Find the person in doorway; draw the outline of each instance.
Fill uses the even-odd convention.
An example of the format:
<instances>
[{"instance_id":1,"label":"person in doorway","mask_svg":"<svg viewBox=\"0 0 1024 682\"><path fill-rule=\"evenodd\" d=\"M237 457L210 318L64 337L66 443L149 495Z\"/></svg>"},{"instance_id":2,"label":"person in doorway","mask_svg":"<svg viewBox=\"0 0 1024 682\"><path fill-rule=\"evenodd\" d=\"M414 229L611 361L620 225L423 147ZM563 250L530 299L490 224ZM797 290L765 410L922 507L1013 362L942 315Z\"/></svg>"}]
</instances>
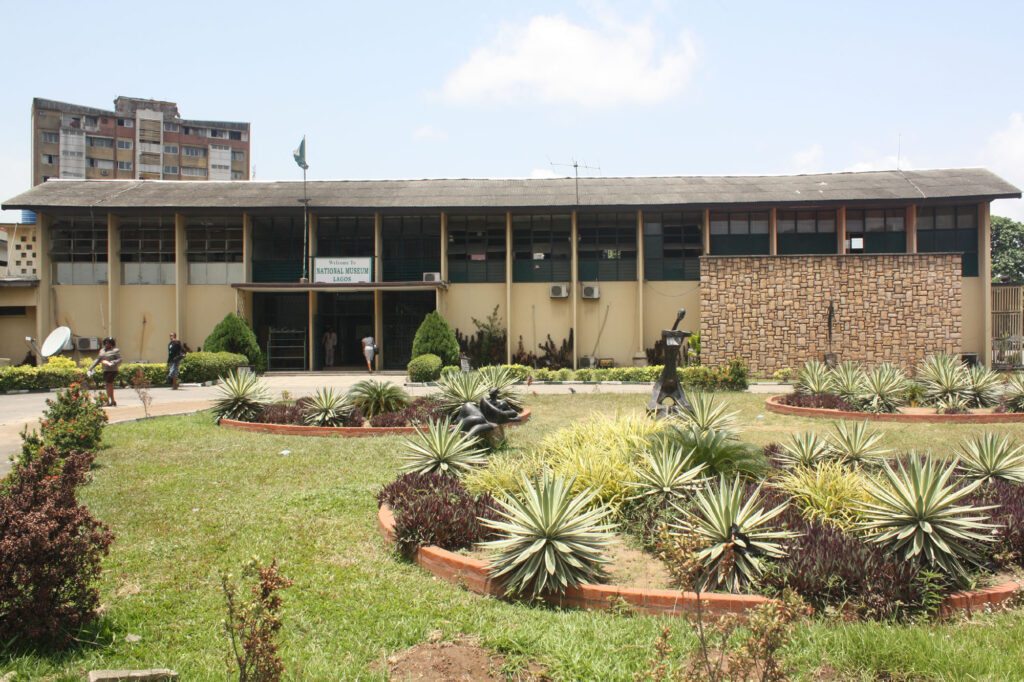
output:
<instances>
[{"instance_id":1,"label":"person in doorway","mask_svg":"<svg viewBox=\"0 0 1024 682\"><path fill-rule=\"evenodd\" d=\"M324 358L325 356L324 367L330 367L335 365L335 349L338 342L338 338L336 333L332 327L328 327L323 335L322 340L324 351Z\"/></svg>"},{"instance_id":2,"label":"person in doorway","mask_svg":"<svg viewBox=\"0 0 1024 682\"><path fill-rule=\"evenodd\" d=\"M361 340L363 353L366 361L368 372L373 373L372 363L375 355L376 349L374 342L374 338L371 336L367 336Z\"/></svg>"},{"instance_id":3,"label":"person in doorway","mask_svg":"<svg viewBox=\"0 0 1024 682\"><path fill-rule=\"evenodd\" d=\"M102 367L103 375L108 403L111 407L116 407L113 384L117 376L119 368L122 362L122 356L120 351L116 346L116 340L111 337L105 337L102 342L102 349L99 353L87 372L88 376L92 376L97 365Z\"/></svg>"},{"instance_id":4,"label":"person in doorway","mask_svg":"<svg viewBox=\"0 0 1024 682\"><path fill-rule=\"evenodd\" d=\"M166 382L171 384L173 390L179 389L179 372L180 364L189 350L188 346L179 340L175 332L171 332L168 347L168 360L167 358L168 372Z\"/></svg>"}]
</instances>

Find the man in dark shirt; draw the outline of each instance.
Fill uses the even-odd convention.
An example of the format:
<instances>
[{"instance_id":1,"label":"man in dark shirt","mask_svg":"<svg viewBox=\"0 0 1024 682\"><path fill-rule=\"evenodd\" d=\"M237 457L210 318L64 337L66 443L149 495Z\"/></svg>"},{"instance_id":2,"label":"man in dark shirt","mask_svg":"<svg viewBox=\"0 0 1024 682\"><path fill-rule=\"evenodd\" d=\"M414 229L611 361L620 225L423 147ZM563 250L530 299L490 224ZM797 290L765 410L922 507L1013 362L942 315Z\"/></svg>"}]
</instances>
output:
<instances>
[{"instance_id":1,"label":"man in dark shirt","mask_svg":"<svg viewBox=\"0 0 1024 682\"><path fill-rule=\"evenodd\" d=\"M175 332L171 332L168 347L168 357L167 361L168 369L167 382L172 384L172 390L178 390L178 377L180 362L185 356L188 349L186 345L179 341Z\"/></svg>"}]
</instances>

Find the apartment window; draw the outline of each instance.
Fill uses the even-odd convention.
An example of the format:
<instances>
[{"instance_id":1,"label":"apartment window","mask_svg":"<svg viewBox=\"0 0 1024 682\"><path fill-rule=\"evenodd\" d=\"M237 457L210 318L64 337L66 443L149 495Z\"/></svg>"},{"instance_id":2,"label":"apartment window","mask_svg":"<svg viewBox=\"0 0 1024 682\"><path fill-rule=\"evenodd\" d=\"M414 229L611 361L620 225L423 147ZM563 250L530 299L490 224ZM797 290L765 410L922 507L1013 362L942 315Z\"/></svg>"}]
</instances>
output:
<instances>
[{"instance_id":1,"label":"apartment window","mask_svg":"<svg viewBox=\"0 0 1024 682\"><path fill-rule=\"evenodd\" d=\"M186 127L183 130L184 134L187 135L202 137L207 137L207 129L204 128Z\"/></svg>"},{"instance_id":2,"label":"apartment window","mask_svg":"<svg viewBox=\"0 0 1024 682\"><path fill-rule=\"evenodd\" d=\"M122 127L129 128L133 128L135 123L133 119L121 118L117 118L117 126Z\"/></svg>"},{"instance_id":3,"label":"apartment window","mask_svg":"<svg viewBox=\"0 0 1024 682\"><path fill-rule=\"evenodd\" d=\"M182 166L180 170L183 176L194 177L207 177L207 169L194 167Z\"/></svg>"},{"instance_id":4,"label":"apartment window","mask_svg":"<svg viewBox=\"0 0 1024 682\"><path fill-rule=\"evenodd\" d=\"M97 159L89 157L86 162L88 167L93 168L105 169L109 170L113 169L114 165L112 160L102 159Z\"/></svg>"},{"instance_id":5,"label":"apartment window","mask_svg":"<svg viewBox=\"0 0 1024 682\"><path fill-rule=\"evenodd\" d=\"M87 136L86 141L87 145L99 148L114 148L114 142L113 138L92 136Z\"/></svg>"},{"instance_id":6,"label":"apartment window","mask_svg":"<svg viewBox=\"0 0 1024 682\"><path fill-rule=\"evenodd\" d=\"M230 147L226 145L216 144L212 144L211 143L210 148L215 150L226 151L230 150Z\"/></svg>"},{"instance_id":7,"label":"apartment window","mask_svg":"<svg viewBox=\"0 0 1024 682\"><path fill-rule=\"evenodd\" d=\"M769 220L767 212L711 212L710 217L710 252L714 255L767 255L769 251Z\"/></svg>"},{"instance_id":8,"label":"apartment window","mask_svg":"<svg viewBox=\"0 0 1024 682\"><path fill-rule=\"evenodd\" d=\"M447 250L449 279L455 283L504 282L506 277L506 214L493 214L474 216L448 216L448 243Z\"/></svg>"},{"instance_id":9,"label":"apartment window","mask_svg":"<svg viewBox=\"0 0 1024 682\"><path fill-rule=\"evenodd\" d=\"M978 253L977 204L951 206L917 207L917 250L921 253L950 252L962 252L962 277L975 277L979 275Z\"/></svg>"},{"instance_id":10,"label":"apartment window","mask_svg":"<svg viewBox=\"0 0 1024 682\"><path fill-rule=\"evenodd\" d=\"M133 170L133 162L129 161L118 161L117 164L118 170L131 171Z\"/></svg>"},{"instance_id":11,"label":"apartment window","mask_svg":"<svg viewBox=\"0 0 1024 682\"><path fill-rule=\"evenodd\" d=\"M181 148L184 156L187 156L205 158L207 155L207 151L205 148L197 147L184 146Z\"/></svg>"},{"instance_id":12,"label":"apartment window","mask_svg":"<svg viewBox=\"0 0 1024 682\"><path fill-rule=\"evenodd\" d=\"M234 140L243 140L242 135L240 131L229 131L229 139Z\"/></svg>"},{"instance_id":13,"label":"apartment window","mask_svg":"<svg viewBox=\"0 0 1024 682\"><path fill-rule=\"evenodd\" d=\"M231 159L234 163L235 161L239 162L245 162L245 153L240 151L232 151L231 155Z\"/></svg>"},{"instance_id":14,"label":"apartment window","mask_svg":"<svg viewBox=\"0 0 1024 682\"><path fill-rule=\"evenodd\" d=\"M62 150L61 154L63 157L72 158L83 158L85 153L81 151L67 150Z\"/></svg>"},{"instance_id":15,"label":"apartment window","mask_svg":"<svg viewBox=\"0 0 1024 682\"><path fill-rule=\"evenodd\" d=\"M147 218L129 220L123 219L121 223L121 249L120 258L122 270L122 283L129 285L161 285L174 284L175 236L174 217Z\"/></svg>"},{"instance_id":16,"label":"apartment window","mask_svg":"<svg viewBox=\"0 0 1024 682\"><path fill-rule=\"evenodd\" d=\"M163 128L165 132L172 132L176 133L179 132L179 123L165 122L164 121Z\"/></svg>"},{"instance_id":17,"label":"apartment window","mask_svg":"<svg viewBox=\"0 0 1024 682\"><path fill-rule=\"evenodd\" d=\"M173 154L175 155L179 153L179 149L177 145L164 145L164 154Z\"/></svg>"},{"instance_id":18,"label":"apartment window","mask_svg":"<svg viewBox=\"0 0 1024 682\"><path fill-rule=\"evenodd\" d=\"M234 180L243 180L244 178L244 173L241 171L231 171L231 179Z\"/></svg>"},{"instance_id":19,"label":"apartment window","mask_svg":"<svg viewBox=\"0 0 1024 682\"><path fill-rule=\"evenodd\" d=\"M134 147L134 141L126 138L118 138L117 141L117 148L124 150L132 150Z\"/></svg>"},{"instance_id":20,"label":"apartment window","mask_svg":"<svg viewBox=\"0 0 1024 682\"><path fill-rule=\"evenodd\" d=\"M0 316L26 316L26 306L0 306Z\"/></svg>"},{"instance_id":21,"label":"apartment window","mask_svg":"<svg viewBox=\"0 0 1024 682\"><path fill-rule=\"evenodd\" d=\"M98 126L98 117L94 116L85 116L85 125L90 126Z\"/></svg>"},{"instance_id":22,"label":"apartment window","mask_svg":"<svg viewBox=\"0 0 1024 682\"><path fill-rule=\"evenodd\" d=\"M177 175L179 171L178 170L178 166L174 165L166 165L162 168L165 175Z\"/></svg>"},{"instance_id":23,"label":"apartment window","mask_svg":"<svg viewBox=\"0 0 1024 682\"><path fill-rule=\"evenodd\" d=\"M578 215L578 252L579 264L578 277L580 281L635 281L637 276L636 266L637 250L637 214L633 213L586 213Z\"/></svg>"},{"instance_id":24,"label":"apartment window","mask_svg":"<svg viewBox=\"0 0 1024 682\"><path fill-rule=\"evenodd\" d=\"M440 215L428 215L384 216L382 229L383 239L383 281L421 281L424 272L440 272Z\"/></svg>"},{"instance_id":25,"label":"apartment window","mask_svg":"<svg viewBox=\"0 0 1024 682\"><path fill-rule=\"evenodd\" d=\"M317 254L326 257L365 257L374 255L374 216L339 216L337 217L318 217L317 226Z\"/></svg>"},{"instance_id":26,"label":"apartment window","mask_svg":"<svg viewBox=\"0 0 1024 682\"><path fill-rule=\"evenodd\" d=\"M105 221L72 218L65 220L56 220L51 226L50 259L53 265L54 283L61 285L84 284L105 284L107 280L107 225Z\"/></svg>"},{"instance_id":27,"label":"apartment window","mask_svg":"<svg viewBox=\"0 0 1024 682\"><path fill-rule=\"evenodd\" d=\"M700 280L700 257L703 252L703 212L673 212L659 213L644 211L643 216L644 264L645 280Z\"/></svg>"},{"instance_id":28,"label":"apartment window","mask_svg":"<svg viewBox=\"0 0 1024 682\"><path fill-rule=\"evenodd\" d=\"M49 165L54 165L58 163L58 156L54 154L42 154L42 163Z\"/></svg>"},{"instance_id":29,"label":"apartment window","mask_svg":"<svg viewBox=\"0 0 1024 682\"><path fill-rule=\"evenodd\" d=\"M212 127L209 131L209 137L214 138L227 138L226 131L216 129L212 129Z\"/></svg>"},{"instance_id":30,"label":"apartment window","mask_svg":"<svg viewBox=\"0 0 1024 682\"><path fill-rule=\"evenodd\" d=\"M42 143L59 143L59 133L53 132L42 132Z\"/></svg>"},{"instance_id":31,"label":"apartment window","mask_svg":"<svg viewBox=\"0 0 1024 682\"><path fill-rule=\"evenodd\" d=\"M243 280L245 275L243 259L243 227L241 218L190 218L186 230L186 250L188 266L188 280L190 284L225 284Z\"/></svg>"},{"instance_id":32,"label":"apartment window","mask_svg":"<svg viewBox=\"0 0 1024 682\"><path fill-rule=\"evenodd\" d=\"M303 220L300 209L298 217L254 218L252 230L253 262L253 280L257 282L297 282L301 276L303 252Z\"/></svg>"},{"instance_id":33,"label":"apartment window","mask_svg":"<svg viewBox=\"0 0 1024 682\"><path fill-rule=\"evenodd\" d=\"M892 209L848 209L846 215L846 240L848 253L906 253L906 233L905 220L906 210L902 208Z\"/></svg>"},{"instance_id":34,"label":"apartment window","mask_svg":"<svg viewBox=\"0 0 1024 682\"><path fill-rule=\"evenodd\" d=\"M537 214L512 216L513 252L513 282L566 282L570 281L571 261L571 216L567 214Z\"/></svg>"},{"instance_id":35,"label":"apartment window","mask_svg":"<svg viewBox=\"0 0 1024 682\"><path fill-rule=\"evenodd\" d=\"M211 163L210 168L216 170L229 170L230 166L229 165L221 164L212 164Z\"/></svg>"},{"instance_id":36,"label":"apartment window","mask_svg":"<svg viewBox=\"0 0 1024 682\"><path fill-rule=\"evenodd\" d=\"M777 214L777 253L782 254L831 254L837 252L836 219L835 211L826 211L804 210L800 211L780 210Z\"/></svg>"}]
</instances>

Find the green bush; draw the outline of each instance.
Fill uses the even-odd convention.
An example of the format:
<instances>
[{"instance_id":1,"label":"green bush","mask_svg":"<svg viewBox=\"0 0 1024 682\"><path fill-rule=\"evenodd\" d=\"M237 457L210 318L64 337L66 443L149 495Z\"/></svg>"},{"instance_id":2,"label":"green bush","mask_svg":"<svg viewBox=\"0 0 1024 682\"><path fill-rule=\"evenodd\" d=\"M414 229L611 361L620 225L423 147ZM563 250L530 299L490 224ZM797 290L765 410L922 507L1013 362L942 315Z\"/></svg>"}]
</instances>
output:
<instances>
[{"instance_id":1,"label":"green bush","mask_svg":"<svg viewBox=\"0 0 1024 682\"><path fill-rule=\"evenodd\" d=\"M179 377L181 381L193 383L201 383L214 380L227 375L240 366L252 364L246 355L227 352L203 352L188 353L182 361L179 372ZM162 365L164 376L160 378L161 383L166 377L166 365Z\"/></svg>"},{"instance_id":2,"label":"green bush","mask_svg":"<svg viewBox=\"0 0 1024 682\"><path fill-rule=\"evenodd\" d=\"M240 354L246 356L248 360L247 364L252 365L259 372L266 371L266 358L260 349L255 335L245 318L233 313L228 313L221 322L217 324L203 343L206 353L227 352Z\"/></svg>"},{"instance_id":3,"label":"green bush","mask_svg":"<svg viewBox=\"0 0 1024 682\"><path fill-rule=\"evenodd\" d=\"M160 385L165 383L168 370L166 363L130 363L121 365L117 374L116 383L122 387L130 387L132 384L132 379L137 371L142 371L146 379L153 385Z\"/></svg>"},{"instance_id":4,"label":"green bush","mask_svg":"<svg viewBox=\"0 0 1024 682\"><path fill-rule=\"evenodd\" d=\"M34 385L30 388L43 389L60 388L69 386L73 383L83 381L85 374L82 370L65 367L44 365L35 369L35 380Z\"/></svg>"},{"instance_id":5,"label":"green bush","mask_svg":"<svg viewBox=\"0 0 1024 682\"><path fill-rule=\"evenodd\" d=\"M442 361L440 357L430 353L418 356L409 362L407 369L410 381L415 382L424 382L435 381L440 377L442 365Z\"/></svg>"},{"instance_id":6,"label":"green bush","mask_svg":"<svg viewBox=\"0 0 1024 682\"><path fill-rule=\"evenodd\" d=\"M516 376L519 381L524 381L531 375L531 368L521 364L513 364L509 365L506 365Z\"/></svg>"},{"instance_id":7,"label":"green bush","mask_svg":"<svg viewBox=\"0 0 1024 682\"><path fill-rule=\"evenodd\" d=\"M411 355L413 359L426 354L432 354L440 357L444 365L453 366L459 363L459 346L454 332L444 317L436 311L431 311L423 320L414 337Z\"/></svg>"},{"instance_id":8,"label":"green bush","mask_svg":"<svg viewBox=\"0 0 1024 682\"><path fill-rule=\"evenodd\" d=\"M594 381L594 370L589 368L582 368L574 371L574 379L578 381Z\"/></svg>"},{"instance_id":9,"label":"green bush","mask_svg":"<svg viewBox=\"0 0 1024 682\"><path fill-rule=\"evenodd\" d=\"M532 374L535 381L555 381L555 372L546 368L540 368L533 370Z\"/></svg>"}]
</instances>

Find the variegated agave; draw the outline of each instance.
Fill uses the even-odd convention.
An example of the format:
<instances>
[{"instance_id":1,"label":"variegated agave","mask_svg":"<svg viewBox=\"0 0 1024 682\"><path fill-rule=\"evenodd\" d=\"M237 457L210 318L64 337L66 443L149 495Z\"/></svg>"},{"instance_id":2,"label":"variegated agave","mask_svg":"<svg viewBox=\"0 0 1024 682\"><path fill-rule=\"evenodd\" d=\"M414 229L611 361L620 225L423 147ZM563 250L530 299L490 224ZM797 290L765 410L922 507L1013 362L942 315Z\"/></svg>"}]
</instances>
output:
<instances>
[{"instance_id":1,"label":"variegated agave","mask_svg":"<svg viewBox=\"0 0 1024 682\"><path fill-rule=\"evenodd\" d=\"M573 495L573 479L545 473L532 479L522 479L518 496L506 495L498 500L501 518L497 520L480 519L482 523L497 532L499 538L481 544L482 548L492 551L489 573L492 577L503 582L507 593L534 597L543 594L562 594L568 588L605 578L604 566L609 562L604 553L610 544L614 524L606 523L607 507L592 505L592 493L586 491Z\"/></svg>"},{"instance_id":2,"label":"variegated agave","mask_svg":"<svg viewBox=\"0 0 1024 682\"><path fill-rule=\"evenodd\" d=\"M506 365L499 366L488 366L482 367L477 371L485 383L488 391L497 390L498 399L506 401L511 406L517 409L521 408L523 404L523 398L522 393L512 388L518 382L519 376L514 368Z\"/></svg>"},{"instance_id":3,"label":"variegated agave","mask_svg":"<svg viewBox=\"0 0 1024 682\"><path fill-rule=\"evenodd\" d=\"M856 362L846 361L841 363L831 370L831 381L834 393L845 400L852 406L858 405L862 398L864 391L865 372Z\"/></svg>"},{"instance_id":4,"label":"variegated agave","mask_svg":"<svg viewBox=\"0 0 1024 682\"><path fill-rule=\"evenodd\" d=\"M1024 412L1024 373L1015 373L1007 376L1005 387L1005 404L1007 409L1011 412Z\"/></svg>"},{"instance_id":5,"label":"variegated agave","mask_svg":"<svg viewBox=\"0 0 1024 682\"><path fill-rule=\"evenodd\" d=\"M216 418L223 418L244 421L252 421L256 419L270 400L269 395L262 382L254 373L236 370L232 370L227 376L220 377L221 382L217 387L220 396L214 401L213 412Z\"/></svg>"},{"instance_id":6,"label":"variegated agave","mask_svg":"<svg viewBox=\"0 0 1024 682\"><path fill-rule=\"evenodd\" d=\"M456 413L466 402L477 403L488 393L488 386L483 377L477 372L443 372L437 383L441 403L445 410L452 414Z\"/></svg>"},{"instance_id":7,"label":"variegated agave","mask_svg":"<svg viewBox=\"0 0 1024 682\"><path fill-rule=\"evenodd\" d=\"M307 400L304 409L303 420L307 425L325 427L334 427L340 425L346 416L352 409L351 403L347 400L346 396L335 391L331 387L317 389Z\"/></svg>"},{"instance_id":8,"label":"variegated agave","mask_svg":"<svg viewBox=\"0 0 1024 682\"><path fill-rule=\"evenodd\" d=\"M924 359L918 369L918 381L922 387L925 400L934 403L945 397L965 398L969 389L969 381L966 368L959 359L947 354L937 354L928 356Z\"/></svg>"},{"instance_id":9,"label":"variegated agave","mask_svg":"<svg viewBox=\"0 0 1024 682\"><path fill-rule=\"evenodd\" d=\"M878 446L883 434L873 430L868 430L867 422L854 422L840 421L835 423L833 432L828 435L828 446L832 454L841 462L848 465L876 464L890 451Z\"/></svg>"},{"instance_id":10,"label":"variegated agave","mask_svg":"<svg viewBox=\"0 0 1024 682\"><path fill-rule=\"evenodd\" d=\"M771 529L769 523L786 509L785 503L769 511L764 511L759 504L760 484L744 501L745 485L738 475L731 483L722 476L716 485L695 492L692 498L693 504L687 509L677 509L683 516L683 520L672 526L672 533L696 533L708 545L696 556L702 567L702 575L699 585L701 590L721 588L736 592L759 577L764 569L760 557L778 558L786 555L778 541L796 536L791 532Z\"/></svg>"},{"instance_id":11,"label":"variegated agave","mask_svg":"<svg viewBox=\"0 0 1024 682\"><path fill-rule=\"evenodd\" d=\"M861 410L876 413L892 413L907 402L908 384L906 375L897 367L889 363L884 363L864 373L863 392L858 402Z\"/></svg>"},{"instance_id":12,"label":"variegated agave","mask_svg":"<svg viewBox=\"0 0 1024 682\"><path fill-rule=\"evenodd\" d=\"M728 411L726 402L714 393L708 392L685 392L686 399L689 404L689 408L681 406L676 416L696 432L702 433L710 431L725 432L731 432L736 423L737 411Z\"/></svg>"},{"instance_id":13,"label":"variegated agave","mask_svg":"<svg viewBox=\"0 0 1024 682\"><path fill-rule=\"evenodd\" d=\"M458 476L477 466L483 465L487 463L486 450L480 446L479 439L469 436L452 426L450 419L429 422L425 430L417 430L413 438L406 441L407 453L402 458L405 463L401 470L406 472L423 473L438 473L454 476Z\"/></svg>"},{"instance_id":14,"label":"variegated agave","mask_svg":"<svg viewBox=\"0 0 1024 682\"><path fill-rule=\"evenodd\" d=\"M967 402L969 407L990 407L998 404L1003 394L1003 383L1000 374L981 365L975 365L967 369Z\"/></svg>"},{"instance_id":15,"label":"variegated agave","mask_svg":"<svg viewBox=\"0 0 1024 682\"><path fill-rule=\"evenodd\" d=\"M643 453L643 463L635 469L636 480L628 484L639 492L629 499L651 497L666 500L684 496L707 480L702 475L708 467L703 463L695 462L691 452L687 452L679 445L673 445L665 441L659 441L664 447L655 447Z\"/></svg>"},{"instance_id":16,"label":"variegated agave","mask_svg":"<svg viewBox=\"0 0 1024 682\"><path fill-rule=\"evenodd\" d=\"M1008 436L986 432L966 439L954 452L959 459L959 465L965 476L970 479L976 479L988 482L994 479L1002 479L1013 483L1024 484L1024 447L1011 440Z\"/></svg>"},{"instance_id":17,"label":"variegated agave","mask_svg":"<svg viewBox=\"0 0 1024 682\"><path fill-rule=\"evenodd\" d=\"M812 360L805 363L797 373L795 388L797 392L812 395L828 394L833 392L832 377L831 373L825 364L816 360Z\"/></svg>"},{"instance_id":18,"label":"variegated agave","mask_svg":"<svg viewBox=\"0 0 1024 682\"><path fill-rule=\"evenodd\" d=\"M813 432L803 432L795 434L786 442L781 445L781 450L775 455L782 465L789 467L804 466L812 468L828 457L829 452L828 443Z\"/></svg>"}]
</instances>

